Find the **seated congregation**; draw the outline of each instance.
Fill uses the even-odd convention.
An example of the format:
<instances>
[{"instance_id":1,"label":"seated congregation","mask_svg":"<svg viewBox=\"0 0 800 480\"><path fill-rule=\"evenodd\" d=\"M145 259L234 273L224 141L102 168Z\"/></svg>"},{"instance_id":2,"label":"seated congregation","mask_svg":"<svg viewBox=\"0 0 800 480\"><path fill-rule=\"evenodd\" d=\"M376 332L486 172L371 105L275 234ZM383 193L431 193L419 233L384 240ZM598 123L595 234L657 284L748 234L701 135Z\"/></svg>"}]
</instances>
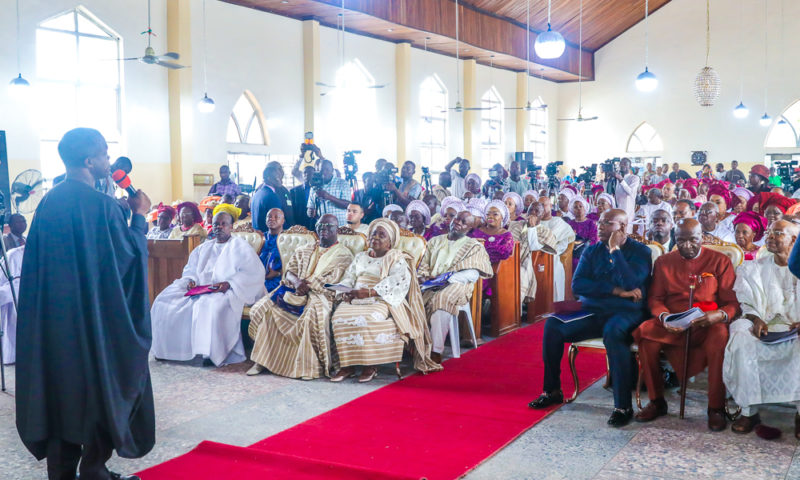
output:
<instances>
[{"instance_id":1,"label":"seated congregation","mask_svg":"<svg viewBox=\"0 0 800 480\"><path fill-rule=\"evenodd\" d=\"M302 217L315 211L287 205L281 166L270 164L264 172L264 183L254 195L211 195L198 204L159 205L151 214L150 254L165 242L198 237L178 280L158 288L152 304L153 354L157 359L187 361L199 355L215 366L246 361L245 341L252 341L250 377L266 372L291 378L372 381L381 365L393 365L400 376L404 357L421 373L441 371L447 338L456 358L463 344L477 346L482 333L494 338L521 326L523 318L546 321L542 345L531 345L531 356L540 351L544 362L543 394L528 405L537 410L564 402L560 368L565 346L593 340L606 351L615 407L607 424L619 428L633 419L646 423L666 414L664 370L673 372L684 388L688 378L708 371L708 428L722 431L732 417L725 412L729 395L742 411L731 427L735 432L774 436L776 429L760 424L759 405L781 403L796 404L795 433L800 440L800 342L793 333L800 327L800 254L795 246L800 229L797 200L759 187L762 165L752 168L750 188L719 180L631 181L630 162L623 162L620 181L631 187L607 194L604 184L562 183L558 192L533 189L516 162L487 189L465 159L455 159L430 191L412 180L413 164L404 166L394 203L379 205L365 193L348 191L333 195L319 188L316 204L329 203L323 215ZM645 384L650 402L634 414L631 394ZM672 321L689 310L691 322ZM323 168L329 186L338 177ZM786 335L788 340L773 342L774 337ZM312 173L303 173L305 187Z\"/></svg>"}]
</instances>

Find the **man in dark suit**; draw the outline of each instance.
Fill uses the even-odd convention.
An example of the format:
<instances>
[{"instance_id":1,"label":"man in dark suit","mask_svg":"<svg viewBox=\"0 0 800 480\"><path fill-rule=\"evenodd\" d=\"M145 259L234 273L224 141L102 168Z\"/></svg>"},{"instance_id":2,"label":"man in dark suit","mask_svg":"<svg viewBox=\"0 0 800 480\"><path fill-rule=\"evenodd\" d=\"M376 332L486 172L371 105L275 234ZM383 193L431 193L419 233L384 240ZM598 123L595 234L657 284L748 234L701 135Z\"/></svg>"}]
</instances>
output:
<instances>
[{"instance_id":1,"label":"man in dark suit","mask_svg":"<svg viewBox=\"0 0 800 480\"><path fill-rule=\"evenodd\" d=\"M273 208L281 209L284 212L286 221L285 223L286 229L294 224L294 216L291 207L291 202L289 196L289 192L282 184L284 173L283 169L279 162L273 161L268 164L263 173L263 183L254 194L251 201L251 209L253 228L266 233L268 230L266 219L268 211Z\"/></svg>"},{"instance_id":2,"label":"man in dark suit","mask_svg":"<svg viewBox=\"0 0 800 480\"><path fill-rule=\"evenodd\" d=\"M314 230L315 227L314 220L307 215L307 202L312 189L310 182L315 170L313 166L306 166L303 170L303 184L290 189L289 196L294 217L294 223L305 227L310 230Z\"/></svg>"}]
</instances>

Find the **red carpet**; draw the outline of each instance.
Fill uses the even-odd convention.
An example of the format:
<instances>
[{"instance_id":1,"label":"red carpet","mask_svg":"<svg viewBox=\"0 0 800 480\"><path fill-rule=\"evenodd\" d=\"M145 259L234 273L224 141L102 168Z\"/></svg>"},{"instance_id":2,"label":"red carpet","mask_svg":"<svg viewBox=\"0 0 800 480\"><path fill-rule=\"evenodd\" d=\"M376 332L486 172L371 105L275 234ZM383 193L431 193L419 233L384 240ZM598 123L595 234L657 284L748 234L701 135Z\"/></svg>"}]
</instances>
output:
<instances>
[{"instance_id":1,"label":"red carpet","mask_svg":"<svg viewBox=\"0 0 800 480\"><path fill-rule=\"evenodd\" d=\"M528 408L527 403L540 394L543 371L541 353L543 322L514 332L466 353L459 359L446 360L444 371L428 375L415 375L377 390L245 448L205 442L186 454L140 473L143 480L180 479L203 480L273 478L308 479L455 479L469 471L509 443L554 410L535 411ZM578 356L577 366L582 390L605 374L605 361L602 353L587 351ZM573 388L565 356L562 368L562 383L565 395L571 395Z\"/></svg>"}]
</instances>

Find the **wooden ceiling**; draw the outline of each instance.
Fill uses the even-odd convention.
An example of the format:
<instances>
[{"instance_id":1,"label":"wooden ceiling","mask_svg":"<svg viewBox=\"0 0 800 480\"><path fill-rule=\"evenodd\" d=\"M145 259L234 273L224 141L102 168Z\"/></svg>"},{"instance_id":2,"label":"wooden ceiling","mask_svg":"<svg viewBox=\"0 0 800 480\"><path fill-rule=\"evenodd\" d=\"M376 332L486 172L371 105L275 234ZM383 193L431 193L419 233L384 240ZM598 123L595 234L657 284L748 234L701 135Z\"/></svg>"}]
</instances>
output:
<instances>
[{"instance_id":1,"label":"wooden ceiling","mask_svg":"<svg viewBox=\"0 0 800 480\"><path fill-rule=\"evenodd\" d=\"M531 29L529 50L531 61L527 68L530 73L556 82L577 81L581 55L583 80L594 80L594 52L640 21L644 18L644 0L583 0L583 49L578 49L579 31L579 0L553 0L551 18L552 28L563 34L568 45L565 53L559 59L545 60L535 56L533 46L537 33L547 29L547 0L530 0ZM409 42L415 47L424 49L426 41L428 50L451 56L456 56L455 0L345 0L345 27L348 32L365 35L393 42ZM526 71L526 18L527 0L459 0L460 54L461 58L475 58L479 63L517 71ZM222 0L230 3L302 20L315 19L324 25L337 28L343 0ZM651 13L671 0L649 0Z\"/></svg>"}]
</instances>

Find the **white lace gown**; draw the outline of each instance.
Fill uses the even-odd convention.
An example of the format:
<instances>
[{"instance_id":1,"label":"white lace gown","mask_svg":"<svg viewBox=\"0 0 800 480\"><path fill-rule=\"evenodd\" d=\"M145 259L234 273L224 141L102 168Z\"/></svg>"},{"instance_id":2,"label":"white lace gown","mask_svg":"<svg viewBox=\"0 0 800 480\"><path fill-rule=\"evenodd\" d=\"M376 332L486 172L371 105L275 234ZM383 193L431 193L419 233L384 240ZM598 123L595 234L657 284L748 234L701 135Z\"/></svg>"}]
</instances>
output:
<instances>
[{"instance_id":1,"label":"white lace gown","mask_svg":"<svg viewBox=\"0 0 800 480\"><path fill-rule=\"evenodd\" d=\"M152 337L152 353L156 358L183 361L189 360L198 355L208 358L217 366L244 361L245 355L241 333L241 317L244 306L252 304L266 293L264 286L265 269L252 247L244 239L232 237L226 242L207 241L193 250L181 278L175 281L157 296L151 307ZM225 293L213 293L190 297L184 296L191 280L199 286L227 281L232 287Z\"/></svg>"},{"instance_id":2,"label":"white lace gown","mask_svg":"<svg viewBox=\"0 0 800 480\"><path fill-rule=\"evenodd\" d=\"M378 365L400 361L402 357L404 342L394 322L389 314L389 305L394 307L400 305L407 296L411 281L408 264L403 260L399 261L391 268L387 277L380 279L380 272L382 259L370 257L366 251L356 254L353 262L348 268L340 284L355 288L373 288L379 296L360 300L354 300L350 303L342 302L337 306L332 318L332 329L340 367Z\"/></svg>"},{"instance_id":3,"label":"white lace gown","mask_svg":"<svg viewBox=\"0 0 800 480\"><path fill-rule=\"evenodd\" d=\"M742 317L731 324L729 341L726 347L723 368L723 379L737 404L743 408L761 404L792 402L800 401L800 339L776 345L765 345L751 334L752 322ZM800 281L789 272L788 268L778 266L774 263L773 256L769 255L763 258L747 262L738 268L734 288L742 310L742 315L753 314L764 320L771 332L786 331L791 323L800 321Z\"/></svg>"}]
</instances>

